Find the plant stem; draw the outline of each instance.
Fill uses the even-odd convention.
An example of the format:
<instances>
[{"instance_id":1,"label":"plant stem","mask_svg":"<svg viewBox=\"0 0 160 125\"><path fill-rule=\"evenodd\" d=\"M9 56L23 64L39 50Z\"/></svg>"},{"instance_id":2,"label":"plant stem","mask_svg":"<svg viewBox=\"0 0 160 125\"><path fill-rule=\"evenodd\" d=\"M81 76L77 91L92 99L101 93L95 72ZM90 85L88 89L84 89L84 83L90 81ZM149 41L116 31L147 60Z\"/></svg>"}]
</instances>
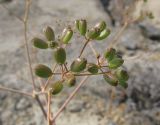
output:
<instances>
[{"instance_id":1,"label":"plant stem","mask_svg":"<svg viewBox=\"0 0 160 125\"><path fill-rule=\"evenodd\" d=\"M82 49L81 50L80 55L78 57L80 58L85 48L89 42L89 39L87 39Z\"/></svg>"},{"instance_id":2,"label":"plant stem","mask_svg":"<svg viewBox=\"0 0 160 125\"><path fill-rule=\"evenodd\" d=\"M25 12L23 21L24 27L24 33L25 45L27 56L28 63L31 76L32 81L33 91L36 90L36 87L33 75L32 67L31 63L31 59L28 45L27 30L27 24L29 13L31 2L31 0L26 0L25 3ZM36 94L35 99L39 105L46 119L46 113L42 103L41 102L41 101L37 95Z\"/></svg>"},{"instance_id":3,"label":"plant stem","mask_svg":"<svg viewBox=\"0 0 160 125\"><path fill-rule=\"evenodd\" d=\"M16 89L12 89L5 87L0 86L0 90L6 91L14 93L18 93L26 96L33 97L32 94L25 92L20 91Z\"/></svg>"},{"instance_id":4,"label":"plant stem","mask_svg":"<svg viewBox=\"0 0 160 125\"><path fill-rule=\"evenodd\" d=\"M89 78L89 76L85 76L84 78L74 90L70 95L59 109L58 112L57 112L52 120L54 122L56 119L64 109L67 105L72 99L76 94L78 92L82 85L84 85L85 81Z\"/></svg>"},{"instance_id":5,"label":"plant stem","mask_svg":"<svg viewBox=\"0 0 160 125\"><path fill-rule=\"evenodd\" d=\"M51 94L49 90L48 95L48 103L47 107L48 107L47 115L47 119L48 125L51 125L51 115L50 117L51 113L51 107L50 109L51 101Z\"/></svg>"},{"instance_id":6,"label":"plant stem","mask_svg":"<svg viewBox=\"0 0 160 125\"><path fill-rule=\"evenodd\" d=\"M31 76L33 89L34 91L36 88L36 87L34 79L32 70L31 59L28 45L27 30L27 24L29 12L30 8L29 10L30 6L31 0L26 0L25 11L23 22L24 26L24 32L25 44L27 56L28 63Z\"/></svg>"}]
</instances>

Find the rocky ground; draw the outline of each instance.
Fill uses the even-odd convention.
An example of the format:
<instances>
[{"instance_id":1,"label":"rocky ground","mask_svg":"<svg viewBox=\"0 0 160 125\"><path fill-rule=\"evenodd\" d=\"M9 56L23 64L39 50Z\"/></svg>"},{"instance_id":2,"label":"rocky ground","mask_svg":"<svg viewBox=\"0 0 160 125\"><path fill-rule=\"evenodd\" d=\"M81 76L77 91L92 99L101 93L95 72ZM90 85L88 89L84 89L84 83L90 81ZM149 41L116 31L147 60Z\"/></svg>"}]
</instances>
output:
<instances>
[{"instance_id":1,"label":"rocky ground","mask_svg":"<svg viewBox=\"0 0 160 125\"><path fill-rule=\"evenodd\" d=\"M151 20L147 19L144 21L130 25L119 39L119 43L116 47L120 53L124 55L126 61L124 65L130 74L129 86L127 90L118 87L114 89L107 85L101 77L93 77L88 79L87 83L68 106L57 121L57 125L67 125L65 124L74 125L160 125L160 87L159 89L160 81L159 75L160 71L160 54L159 56L160 48L160 16L159 12L160 0L152 0L145 6L154 13L155 19ZM84 18L92 25L101 20L105 20L112 31L111 36L105 42L99 43L94 43L94 46L97 46L97 50L101 53L120 28L122 24L122 12L125 6L129 5L134 0L128 0L123 3L117 5L119 0L49 0L37 0L32 2L29 23L29 40L34 36L38 36L42 37L42 30L44 26L51 25L57 32L57 34L61 32L68 22L72 25L75 19ZM6 6L12 12L8 12L4 7L0 6L0 85L6 86L11 88L15 88L27 91L31 90L30 78L28 70L26 56L24 46L23 25L13 14L22 17L24 13L24 0L0 0L0 4ZM44 125L46 122L38 106L34 100L17 94L2 92L1 90L0 95L0 125ZM29 43L31 51L38 54L32 54L32 60L34 63L39 62L43 62L51 65L52 58L50 52L40 51L37 52L31 48L31 44ZM73 43L68 51L68 58L72 58L78 55L81 45L81 38L77 37L71 41ZM70 89L57 96L54 100L52 109L56 112L68 95L73 90ZM114 91L114 97L112 101L112 107L109 106L111 89ZM84 55L88 58L92 59L91 51L85 51ZM136 10L138 13L138 8Z\"/></svg>"}]
</instances>

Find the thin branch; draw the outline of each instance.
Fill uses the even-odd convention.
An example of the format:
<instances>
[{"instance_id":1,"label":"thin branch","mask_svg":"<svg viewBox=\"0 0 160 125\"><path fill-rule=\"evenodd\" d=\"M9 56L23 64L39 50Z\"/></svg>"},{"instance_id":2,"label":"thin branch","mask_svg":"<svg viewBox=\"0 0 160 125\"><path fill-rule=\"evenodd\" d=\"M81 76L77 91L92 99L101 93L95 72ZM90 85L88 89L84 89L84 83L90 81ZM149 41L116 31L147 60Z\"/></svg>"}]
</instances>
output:
<instances>
[{"instance_id":1,"label":"thin branch","mask_svg":"<svg viewBox=\"0 0 160 125\"><path fill-rule=\"evenodd\" d=\"M49 90L48 95L48 102L47 106L48 108L47 115L47 119L48 125L51 125L51 106L50 108L51 102L51 94Z\"/></svg>"},{"instance_id":2,"label":"thin branch","mask_svg":"<svg viewBox=\"0 0 160 125\"><path fill-rule=\"evenodd\" d=\"M84 78L74 90L70 95L59 109L58 112L57 112L52 120L54 122L56 119L64 109L67 105L72 99L76 94L78 92L82 85L84 85L85 81L90 77L88 76L84 77Z\"/></svg>"},{"instance_id":3,"label":"thin branch","mask_svg":"<svg viewBox=\"0 0 160 125\"><path fill-rule=\"evenodd\" d=\"M92 44L93 43L89 43L89 46L91 49L96 58L99 56L98 52L96 51Z\"/></svg>"},{"instance_id":4,"label":"thin branch","mask_svg":"<svg viewBox=\"0 0 160 125\"><path fill-rule=\"evenodd\" d=\"M88 41L87 39L82 49L81 50L79 57L81 57L81 55L82 55L84 50L89 42L89 38Z\"/></svg>"},{"instance_id":5,"label":"thin branch","mask_svg":"<svg viewBox=\"0 0 160 125\"><path fill-rule=\"evenodd\" d=\"M47 119L47 115L45 110L41 101L37 95L35 95L35 99L37 102L42 112L46 119Z\"/></svg>"},{"instance_id":6,"label":"thin branch","mask_svg":"<svg viewBox=\"0 0 160 125\"><path fill-rule=\"evenodd\" d=\"M9 92L21 94L26 96L33 97L32 94L25 92L20 91L20 90L8 88L0 86L0 90Z\"/></svg>"},{"instance_id":7,"label":"thin branch","mask_svg":"<svg viewBox=\"0 0 160 125\"><path fill-rule=\"evenodd\" d=\"M28 63L31 76L32 82L33 90L36 90L36 87L33 74L31 62L31 59L28 45L27 30L27 24L29 13L31 2L31 0L26 0L25 5L25 11L23 23L24 25L24 33L25 45L27 56ZM42 111L44 116L45 116L46 119L47 117L46 112L40 99L39 96L37 96L36 94L35 99L39 105L41 110Z\"/></svg>"},{"instance_id":8,"label":"thin branch","mask_svg":"<svg viewBox=\"0 0 160 125\"><path fill-rule=\"evenodd\" d=\"M27 22L29 13L31 0L26 0L25 11L23 23L24 25L24 32L25 44L27 56L28 63L31 76L33 89L34 89L35 91L36 87L35 83L32 69L31 60L29 49L28 45L27 30Z\"/></svg>"}]
</instances>

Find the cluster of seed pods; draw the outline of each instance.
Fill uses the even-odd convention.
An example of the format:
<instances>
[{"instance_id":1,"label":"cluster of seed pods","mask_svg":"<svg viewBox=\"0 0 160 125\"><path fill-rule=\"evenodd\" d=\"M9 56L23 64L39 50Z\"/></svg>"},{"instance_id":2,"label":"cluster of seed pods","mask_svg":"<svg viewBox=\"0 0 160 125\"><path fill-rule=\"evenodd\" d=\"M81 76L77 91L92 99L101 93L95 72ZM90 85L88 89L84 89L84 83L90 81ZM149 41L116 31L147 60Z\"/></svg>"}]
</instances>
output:
<instances>
[{"instance_id":1,"label":"cluster of seed pods","mask_svg":"<svg viewBox=\"0 0 160 125\"><path fill-rule=\"evenodd\" d=\"M89 62L87 59L80 56L73 61L70 65L69 68L66 66L67 60L67 54L65 48L63 47L64 43L66 45L70 42L73 35L74 34L72 28L70 27L65 28L59 38L57 38L56 40L54 31L51 27L47 26L43 31L46 38L46 40L43 40L39 38L33 38L32 41L34 47L41 49L49 49L47 48L53 49L53 56L57 64L64 68L65 72L65 73L60 74L63 75L61 79L50 84L50 89L52 94L55 95L59 93L63 90L63 86L66 85L70 87L73 87L76 83L76 76L85 72L86 72L91 75L95 75L95 74L99 75L103 75L104 80L108 83L113 86L115 86L119 85L125 88L128 86L127 82L129 78L128 73L122 68L121 67L124 62L124 61L121 56L119 56L115 49L111 48L107 49L103 55L103 57L106 61L105 65L101 65L100 63L87 63ZM104 40L106 38L110 35L110 31L104 21L102 21L96 24L93 28L89 29L88 29L86 20L80 19L82 20L76 20L75 22L75 26L79 33L81 35L86 39L86 43L87 43L93 40L96 41ZM37 64L35 68L35 74L39 77L44 78L48 78L55 74L51 70L48 66L47 66L43 64ZM103 68L107 68L107 72L104 71Z\"/></svg>"}]
</instances>

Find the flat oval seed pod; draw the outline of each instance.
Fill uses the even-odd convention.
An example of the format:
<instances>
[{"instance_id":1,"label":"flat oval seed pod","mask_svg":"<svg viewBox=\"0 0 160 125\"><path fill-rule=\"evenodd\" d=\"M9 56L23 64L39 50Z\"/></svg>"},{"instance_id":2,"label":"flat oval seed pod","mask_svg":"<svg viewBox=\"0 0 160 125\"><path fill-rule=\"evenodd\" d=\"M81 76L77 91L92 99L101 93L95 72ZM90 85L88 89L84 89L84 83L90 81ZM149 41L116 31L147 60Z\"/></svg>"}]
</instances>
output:
<instances>
[{"instance_id":1,"label":"flat oval seed pod","mask_svg":"<svg viewBox=\"0 0 160 125\"><path fill-rule=\"evenodd\" d=\"M45 36L46 37L48 41L54 41L55 39L55 35L53 29L51 27L47 26L43 31Z\"/></svg>"},{"instance_id":2,"label":"flat oval seed pod","mask_svg":"<svg viewBox=\"0 0 160 125\"><path fill-rule=\"evenodd\" d=\"M87 66L88 73L89 72L93 74L94 74L98 73L98 69L99 69L97 65L92 63L88 63Z\"/></svg>"},{"instance_id":3,"label":"flat oval seed pod","mask_svg":"<svg viewBox=\"0 0 160 125\"><path fill-rule=\"evenodd\" d=\"M89 39L96 39L100 34L100 32L98 28L93 28L86 33L86 37Z\"/></svg>"},{"instance_id":4,"label":"flat oval seed pod","mask_svg":"<svg viewBox=\"0 0 160 125\"><path fill-rule=\"evenodd\" d=\"M79 58L74 61L72 62L74 63L72 63L70 68L72 72L79 72L83 71L86 67L87 61L85 58Z\"/></svg>"},{"instance_id":5,"label":"flat oval seed pod","mask_svg":"<svg viewBox=\"0 0 160 125\"><path fill-rule=\"evenodd\" d=\"M52 95L55 95L59 93L63 90L63 81L61 80L57 81L56 82L51 84L50 86L50 90Z\"/></svg>"},{"instance_id":6,"label":"flat oval seed pod","mask_svg":"<svg viewBox=\"0 0 160 125\"><path fill-rule=\"evenodd\" d=\"M69 28L65 28L67 29L64 29L62 35L62 39L61 39L64 44L68 44L71 39L73 35L73 31Z\"/></svg>"},{"instance_id":7,"label":"flat oval seed pod","mask_svg":"<svg viewBox=\"0 0 160 125\"><path fill-rule=\"evenodd\" d=\"M95 27L99 29L101 33L106 27L106 23L104 21L100 21L102 22L97 23Z\"/></svg>"},{"instance_id":8,"label":"flat oval seed pod","mask_svg":"<svg viewBox=\"0 0 160 125\"><path fill-rule=\"evenodd\" d=\"M105 58L109 61L110 61L114 58L116 54L116 50L114 48L110 48L109 50L108 48L104 55Z\"/></svg>"},{"instance_id":9,"label":"flat oval seed pod","mask_svg":"<svg viewBox=\"0 0 160 125\"><path fill-rule=\"evenodd\" d=\"M56 49L54 48L58 47L58 43L53 41L49 41L48 43L48 47L52 49Z\"/></svg>"},{"instance_id":10,"label":"flat oval seed pod","mask_svg":"<svg viewBox=\"0 0 160 125\"><path fill-rule=\"evenodd\" d=\"M34 47L41 49L47 49L48 48L48 44L46 42L39 38L34 38L30 41L33 43Z\"/></svg>"},{"instance_id":11,"label":"flat oval seed pod","mask_svg":"<svg viewBox=\"0 0 160 125\"><path fill-rule=\"evenodd\" d=\"M64 48L59 47L54 51L54 55L55 61L59 64L64 64L66 60L66 53Z\"/></svg>"},{"instance_id":12,"label":"flat oval seed pod","mask_svg":"<svg viewBox=\"0 0 160 125\"><path fill-rule=\"evenodd\" d=\"M87 24L86 20L80 20L79 23L79 30L80 34L84 36L86 34L87 28Z\"/></svg>"},{"instance_id":13,"label":"flat oval seed pod","mask_svg":"<svg viewBox=\"0 0 160 125\"><path fill-rule=\"evenodd\" d=\"M109 74L104 74L103 77L106 82L112 86L117 86L118 85L118 81L115 76L114 76L110 74L108 75Z\"/></svg>"},{"instance_id":14,"label":"flat oval seed pod","mask_svg":"<svg viewBox=\"0 0 160 125\"><path fill-rule=\"evenodd\" d=\"M116 71L116 76L120 83L121 82L125 82L129 79L129 75L128 75L127 71L120 69Z\"/></svg>"},{"instance_id":15,"label":"flat oval seed pod","mask_svg":"<svg viewBox=\"0 0 160 125\"><path fill-rule=\"evenodd\" d=\"M53 74L51 69L45 65L41 64L38 64L35 68L35 74L40 77L44 78L48 78L49 77Z\"/></svg>"},{"instance_id":16,"label":"flat oval seed pod","mask_svg":"<svg viewBox=\"0 0 160 125\"><path fill-rule=\"evenodd\" d=\"M97 40L102 40L106 38L110 35L110 30L108 29L104 29L96 39Z\"/></svg>"},{"instance_id":17,"label":"flat oval seed pod","mask_svg":"<svg viewBox=\"0 0 160 125\"><path fill-rule=\"evenodd\" d=\"M76 82L76 79L74 75L71 76L65 79L65 82L67 86L71 87L75 86Z\"/></svg>"},{"instance_id":18,"label":"flat oval seed pod","mask_svg":"<svg viewBox=\"0 0 160 125\"><path fill-rule=\"evenodd\" d=\"M114 58L110 61L109 60L108 67L111 69L116 69L121 66L124 62L124 60L120 58L116 58L118 57Z\"/></svg>"}]
</instances>

